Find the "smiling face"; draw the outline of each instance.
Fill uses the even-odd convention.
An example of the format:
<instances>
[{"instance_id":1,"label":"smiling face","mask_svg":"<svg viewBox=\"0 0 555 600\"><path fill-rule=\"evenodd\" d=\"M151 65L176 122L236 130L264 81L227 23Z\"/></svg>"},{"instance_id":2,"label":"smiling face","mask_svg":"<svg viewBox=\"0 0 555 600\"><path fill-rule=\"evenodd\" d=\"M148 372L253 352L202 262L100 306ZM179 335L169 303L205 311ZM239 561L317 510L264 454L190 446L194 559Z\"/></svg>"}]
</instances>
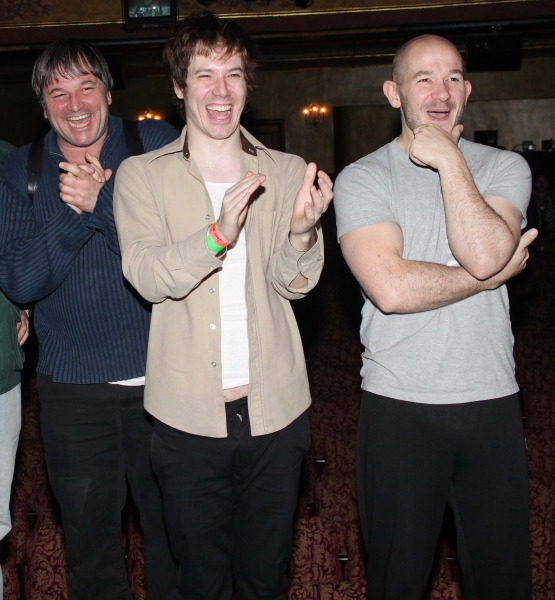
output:
<instances>
[{"instance_id":1,"label":"smiling face","mask_svg":"<svg viewBox=\"0 0 555 600\"><path fill-rule=\"evenodd\" d=\"M386 82L384 90L391 104L401 109L403 117L403 130L405 134L407 129L411 131L417 126L430 123L435 124L450 132L460 121L471 87L470 83L464 80L462 69L462 59L457 50L446 40L433 36L427 36L417 40L407 47L400 59L395 82Z\"/></svg>"},{"instance_id":2,"label":"smiling face","mask_svg":"<svg viewBox=\"0 0 555 600\"><path fill-rule=\"evenodd\" d=\"M59 77L43 88L43 98L44 116L48 119L58 138L58 144L62 150L66 147L73 149L77 148L88 149L102 144L107 134L109 111L111 96L100 79L89 73L80 76L67 78Z\"/></svg>"},{"instance_id":3,"label":"smiling face","mask_svg":"<svg viewBox=\"0 0 555 600\"><path fill-rule=\"evenodd\" d=\"M200 135L215 140L222 140L230 138L239 128L240 118L246 101L247 91L243 61L240 55L236 53L226 57L224 51L220 50L208 56L196 55L191 59L187 74L185 93L175 85L174 90L177 96L184 100L184 104L188 130L188 135Z\"/></svg>"}]
</instances>

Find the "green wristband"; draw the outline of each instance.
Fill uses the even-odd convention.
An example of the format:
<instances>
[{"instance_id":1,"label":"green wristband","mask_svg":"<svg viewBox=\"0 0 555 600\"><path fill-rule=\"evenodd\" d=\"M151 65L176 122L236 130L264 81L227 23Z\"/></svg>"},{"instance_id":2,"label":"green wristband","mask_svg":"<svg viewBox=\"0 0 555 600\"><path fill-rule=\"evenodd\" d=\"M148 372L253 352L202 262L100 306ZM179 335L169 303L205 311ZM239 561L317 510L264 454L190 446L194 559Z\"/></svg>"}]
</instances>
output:
<instances>
[{"instance_id":1,"label":"green wristband","mask_svg":"<svg viewBox=\"0 0 555 600\"><path fill-rule=\"evenodd\" d=\"M206 238L206 243L209 250L215 254L219 254L224 248L218 245L214 242L209 234L208 234Z\"/></svg>"}]
</instances>

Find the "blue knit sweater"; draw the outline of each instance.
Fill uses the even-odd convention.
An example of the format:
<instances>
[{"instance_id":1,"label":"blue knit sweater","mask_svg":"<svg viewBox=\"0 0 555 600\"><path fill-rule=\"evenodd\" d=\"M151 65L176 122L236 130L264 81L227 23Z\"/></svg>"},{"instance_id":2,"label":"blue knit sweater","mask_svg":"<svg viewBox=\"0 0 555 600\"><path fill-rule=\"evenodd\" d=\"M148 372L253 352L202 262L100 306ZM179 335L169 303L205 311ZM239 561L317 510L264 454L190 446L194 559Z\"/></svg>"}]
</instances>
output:
<instances>
[{"instance_id":1,"label":"blue knit sweater","mask_svg":"<svg viewBox=\"0 0 555 600\"><path fill-rule=\"evenodd\" d=\"M93 213L79 215L59 199L59 163L64 160L53 131L48 132L45 140L42 175L32 205L27 195L27 167L30 145L10 153L0 164L0 177L8 181L16 189L0 186L0 288L14 301L21 304L35 302L34 321L40 347L37 371L51 375L55 382L80 384L97 383L123 380L144 375L151 307L139 296L122 275L120 255L112 208L113 187L117 168L128 155L123 134L121 118L110 117L108 135L101 152L100 161L104 168L111 168L115 173L101 190ZM176 139L179 133L170 125L162 122L145 120L140 123L139 130L146 151L157 149Z\"/></svg>"}]
</instances>

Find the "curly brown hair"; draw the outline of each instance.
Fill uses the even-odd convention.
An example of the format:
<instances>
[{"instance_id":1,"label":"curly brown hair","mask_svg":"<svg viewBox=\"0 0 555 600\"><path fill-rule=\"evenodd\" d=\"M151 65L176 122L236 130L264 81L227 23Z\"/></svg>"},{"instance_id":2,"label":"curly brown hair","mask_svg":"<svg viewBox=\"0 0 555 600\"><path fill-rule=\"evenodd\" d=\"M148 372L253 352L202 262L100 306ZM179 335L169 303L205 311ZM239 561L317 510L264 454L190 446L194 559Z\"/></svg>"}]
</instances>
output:
<instances>
[{"instance_id":1,"label":"curly brown hair","mask_svg":"<svg viewBox=\"0 0 555 600\"><path fill-rule=\"evenodd\" d=\"M182 22L175 26L164 48L163 58L173 83L185 93L188 68L191 60L195 55L210 56L215 50L220 48L224 49L223 58L227 58L236 53L242 57L247 91L251 92L254 88L254 74L257 66L258 48L256 44L243 30L236 22L221 19L208 10L204 10L187 16ZM173 100L178 107L182 116L184 116L184 109L182 100L174 96Z\"/></svg>"}]
</instances>

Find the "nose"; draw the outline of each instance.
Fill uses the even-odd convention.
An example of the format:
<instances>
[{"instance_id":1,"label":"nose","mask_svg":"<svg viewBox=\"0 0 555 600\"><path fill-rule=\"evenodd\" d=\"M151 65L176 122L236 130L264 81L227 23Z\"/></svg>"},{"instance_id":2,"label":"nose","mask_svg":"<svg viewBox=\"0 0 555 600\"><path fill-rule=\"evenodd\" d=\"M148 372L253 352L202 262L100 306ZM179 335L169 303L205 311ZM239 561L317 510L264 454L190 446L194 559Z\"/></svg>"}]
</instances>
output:
<instances>
[{"instance_id":1,"label":"nose","mask_svg":"<svg viewBox=\"0 0 555 600\"><path fill-rule=\"evenodd\" d=\"M439 100L444 101L450 98L450 92L445 82L444 81L440 81L436 83L434 88L433 97Z\"/></svg>"},{"instance_id":2,"label":"nose","mask_svg":"<svg viewBox=\"0 0 555 600\"><path fill-rule=\"evenodd\" d=\"M70 92L72 93L69 93L68 103L68 107L71 111L76 112L77 112L82 108L82 104L81 99L79 94L74 92Z\"/></svg>"},{"instance_id":3,"label":"nose","mask_svg":"<svg viewBox=\"0 0 555 600\"><path fill-rule=\"evenodd\" d=\"M229 90L225 76L221 76L216 79L215 85L213 90L213 94L221 97L225 97L229 95Z\"/></svg>"}]
</instances>

